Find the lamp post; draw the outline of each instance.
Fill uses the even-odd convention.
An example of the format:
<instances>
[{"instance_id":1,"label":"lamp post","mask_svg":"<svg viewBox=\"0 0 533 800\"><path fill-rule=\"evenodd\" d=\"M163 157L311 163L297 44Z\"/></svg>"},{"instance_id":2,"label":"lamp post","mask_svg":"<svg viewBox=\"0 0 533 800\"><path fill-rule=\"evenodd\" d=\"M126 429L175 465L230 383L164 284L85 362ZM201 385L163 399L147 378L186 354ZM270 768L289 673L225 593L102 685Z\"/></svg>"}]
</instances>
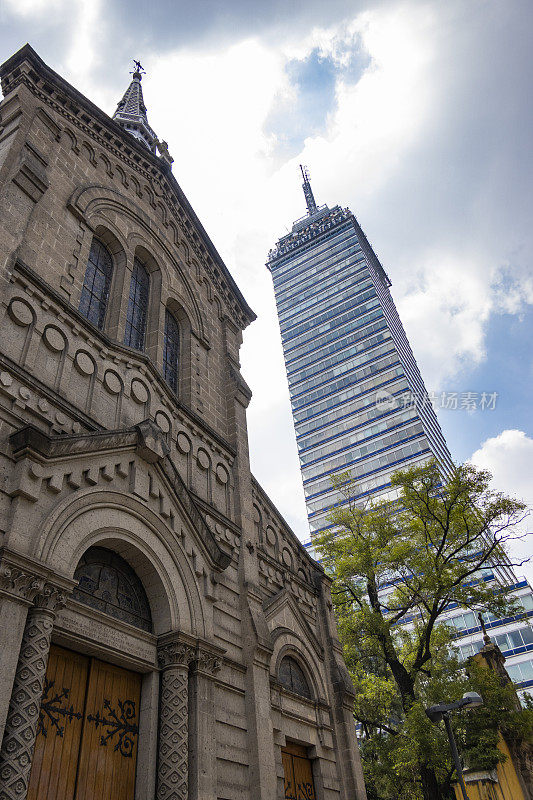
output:
<instances>
[{"instance_id":1,"label":"lamp post","mask_svg":"<svg viewBox=\"0 0 533 800\"><path fill-rule=\"evenodd\" d=\"M482 705L483 701L480 695L474 692L466 692L460 700L452 703L440 703L429 707L425 709L425 713L432 722L436 724L443 720L445 725L450 745L451 751L463 797L463 800L469 800L464 782L460 760L450 721L450 713L468 707L472 708Z\"/></svg>"}]
</instances>

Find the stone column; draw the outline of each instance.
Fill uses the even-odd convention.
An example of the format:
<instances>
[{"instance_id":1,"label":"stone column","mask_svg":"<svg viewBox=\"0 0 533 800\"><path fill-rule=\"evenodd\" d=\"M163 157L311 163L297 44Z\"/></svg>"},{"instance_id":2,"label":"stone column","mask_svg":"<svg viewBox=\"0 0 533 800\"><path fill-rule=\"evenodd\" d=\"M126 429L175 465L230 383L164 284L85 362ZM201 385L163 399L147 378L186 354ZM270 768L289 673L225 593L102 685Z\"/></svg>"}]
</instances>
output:
<instances>
[{"instance_id":1,"label":"stone column","mask_svg":"<svg viewBox=\"0 0 533 800\"><path fill-rule=\"evenodd\" d=\"M195 666L191 676L191 685L189 703L190 714L189 749L189 800L216 800L216 747L214 678L223 665L220 655L203 649L199 649Z\"/></svg>"},{"instance_id":2,"label":"stone column","mask_svg":"<svg viewBox=\"0 0 533 800\"><path fill-rule=\"evenodd\" d=\"M178 640L174 641L164 640L158 647L158 660L161 671L158 762L156 800L188 800L188 727L189 701L188 682L189 665L196 657L195 647L190 643Z\"/></svg>"},{"instance_id":3,"label":"stone column","mask_svg":"<svg viewBox=\"0 0 533 800\"><path fill-rule=\"evenodd\" d=\"M0 800L24 800L27 794L37 731L41 699L48 660L52 631L56 612L66 604L67 594L65 590L47 582L35 596L34 604L28 613L17 666L0 755Z\"/></svg>"},{"instance_id":4,"label":"stone column","mask_svg":"<svg viewBox=\"0 0 533 800\"><path fill-rule=\"evenodd\" d=\"M0 677L0 744L2 739L11 696L22 639L28 611L37 592L43 588L44 580L25 564L18 564L9 560L4 554L0 568Z\"/></svg>"}]
</instances>

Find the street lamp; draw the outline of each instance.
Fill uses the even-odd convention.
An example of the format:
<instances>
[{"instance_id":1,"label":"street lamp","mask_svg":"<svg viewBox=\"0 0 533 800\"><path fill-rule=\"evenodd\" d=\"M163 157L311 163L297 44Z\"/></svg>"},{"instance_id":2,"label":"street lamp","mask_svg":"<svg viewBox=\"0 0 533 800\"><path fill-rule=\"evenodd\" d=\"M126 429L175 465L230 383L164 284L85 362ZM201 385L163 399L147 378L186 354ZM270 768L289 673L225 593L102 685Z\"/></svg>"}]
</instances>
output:
<instances>
[{"instance_id":1,"label":"street lamp","mask_svg":"<svg viewBox=\"0 0 533 800\"><path fill-rule=\"evenodd\" d=\"M443 720L445 725L458 778L464 800L469 800L467 795L458 752L449 717L450 713L467 707L472 708L477 707L483 704L483 700L480 695L475 692L466 692L460 700L452 703L440 703L429 707L424 710L426 714L432 722L436 724Z\"/></svg>"}]
</instances>

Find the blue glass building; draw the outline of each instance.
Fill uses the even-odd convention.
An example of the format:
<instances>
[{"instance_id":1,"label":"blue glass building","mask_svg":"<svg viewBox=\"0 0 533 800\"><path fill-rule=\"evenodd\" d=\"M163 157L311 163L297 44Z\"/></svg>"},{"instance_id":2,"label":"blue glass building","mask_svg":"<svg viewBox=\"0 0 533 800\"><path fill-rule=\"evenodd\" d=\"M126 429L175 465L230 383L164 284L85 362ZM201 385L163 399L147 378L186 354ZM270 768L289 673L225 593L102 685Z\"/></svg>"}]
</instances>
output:
<instances>
[{"instance_id":1,"label":"blue glass building","mask_svg":"<svg viewBox=\"0 0 533 800\"><path fill-rule=\"evenodd\" d=\"M306 170L302 169L307 215L294 223L291 232L281 238L269 253L267 265L273 281L311 536L328 527L327 517L332 507L347 501L331 487L331 476L349 469L355 486L355 499L364 505L369 499L396 499L389 479L394 471L436 459L445 475L454 466L389 289L392 285L354 215L347 209L316 205ZM511 620L489 620L488 627L509 644L506 655L513 656L514 679L523 686L533 686L533 631L524 616ZM494 573L488 566L478 577L517 595L527 617L533 616L533 596L526 580L517 578L510 568ZM450 609L448 616L457 631L459 650L464 657L483 645L478 622L461 609Z\"/></svg>"},{"instance_id":2,"label":"blue glass building","mask_svg":"<svg viewBox=\"0 0 533 800\"><path fill-rule=\"evenodd\" d=\"M397 469L436 458L446 471L453 463L391 296L389 280L354 215L347 209L316 206L307 175L304 171L304 190L309 211L269 253L268 264L273 280L310 528L312 533L324 529L329 511L340 500L330 485L331 475L347 469L356 480L356 495L362 499L391 496L390 475Z\"/></svg>"}]
</instances>

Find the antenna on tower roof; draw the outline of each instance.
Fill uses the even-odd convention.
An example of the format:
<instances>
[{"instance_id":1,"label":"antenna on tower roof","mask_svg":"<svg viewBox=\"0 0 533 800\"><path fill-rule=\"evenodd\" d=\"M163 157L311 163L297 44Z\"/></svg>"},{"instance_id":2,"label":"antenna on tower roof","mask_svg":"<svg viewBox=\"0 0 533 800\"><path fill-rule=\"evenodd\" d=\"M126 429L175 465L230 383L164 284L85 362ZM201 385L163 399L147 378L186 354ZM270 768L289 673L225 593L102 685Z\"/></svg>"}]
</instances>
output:
<instances>
[{"instance_id":1,"label":"antenna on tower roof","mask_svg":"<svg viewBox=\"0 0 533 800\"><path fill-rule=\"evenodd\" d=\"M317 206L314 197L312 189L310 183L310 178L308 169L300 164L301 173L304 181L303 184L303 189L307 207L308 212L309 216L317 212Z\"/></svg>"}]
</instances>

